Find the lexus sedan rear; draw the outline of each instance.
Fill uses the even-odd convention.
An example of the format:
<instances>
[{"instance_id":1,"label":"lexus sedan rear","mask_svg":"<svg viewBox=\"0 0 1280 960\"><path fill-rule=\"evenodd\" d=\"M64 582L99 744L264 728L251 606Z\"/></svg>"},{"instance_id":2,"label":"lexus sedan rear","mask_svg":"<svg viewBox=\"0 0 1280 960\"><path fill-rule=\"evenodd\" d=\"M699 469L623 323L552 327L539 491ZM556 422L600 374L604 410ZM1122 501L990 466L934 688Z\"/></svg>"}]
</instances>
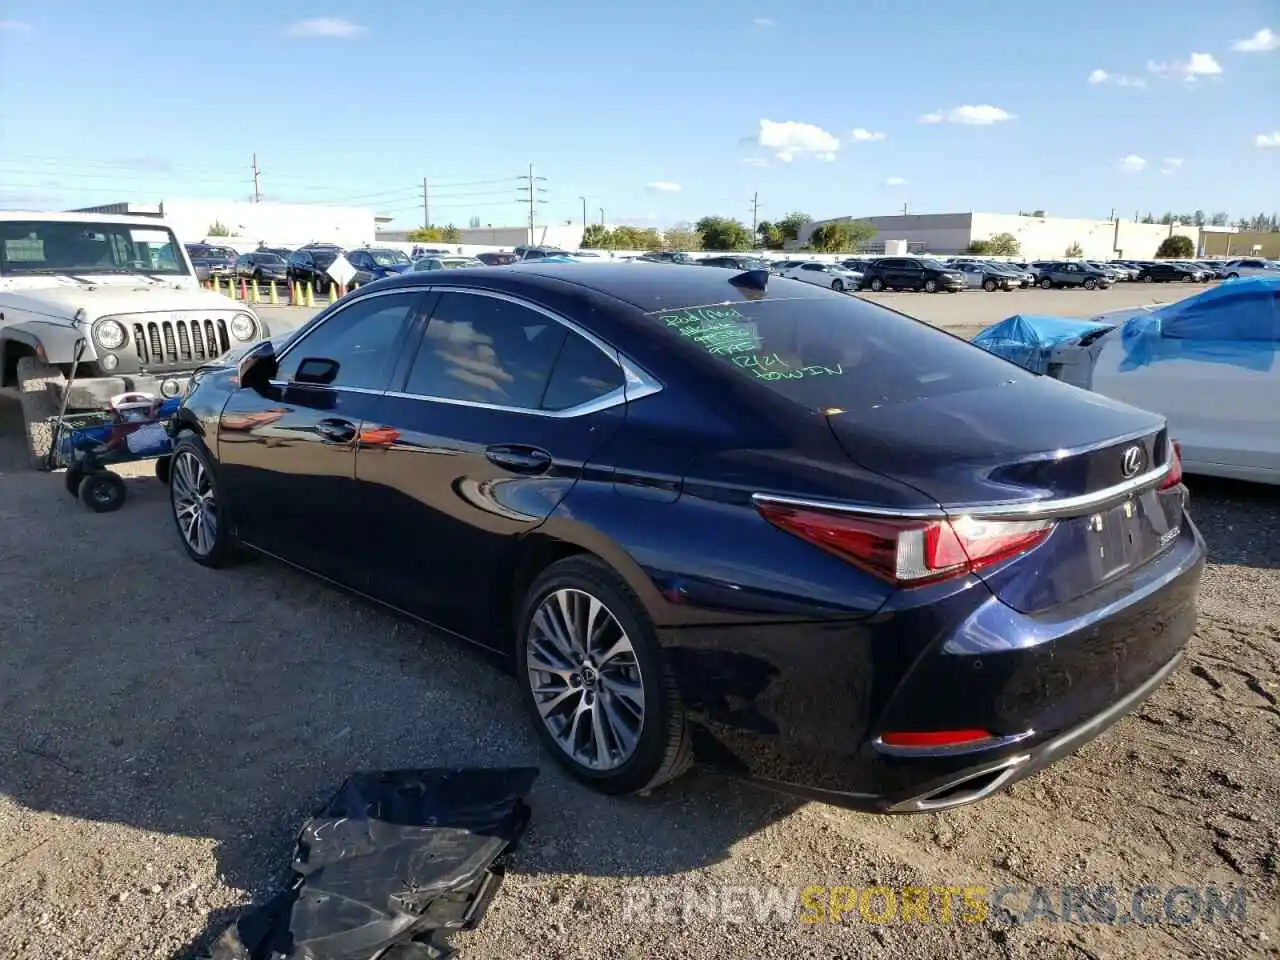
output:
<instances>
[{"instance_id":1,"label":"lexus sedan rear","mask_svg":"<svg viewBox=\"0 0 1280 960\"><path fill-rule=\"evenodd\" d=\"M610 794L646 789L680 774L695 759L800 795L879 812L923 811L973 802L1071 752L1139 703L1174 670L1193 628L1205 546L1190 518L1176 450L1162 418L1027 372L961 340L878 305L760 272L539 264L412 273L374 283L338 301L289 338L200 372L177 419L170 500L183 547L194 561L217 568L247 545L509 657L531 720L549 750L572 774Z\"/></svg>"}]
</instances>

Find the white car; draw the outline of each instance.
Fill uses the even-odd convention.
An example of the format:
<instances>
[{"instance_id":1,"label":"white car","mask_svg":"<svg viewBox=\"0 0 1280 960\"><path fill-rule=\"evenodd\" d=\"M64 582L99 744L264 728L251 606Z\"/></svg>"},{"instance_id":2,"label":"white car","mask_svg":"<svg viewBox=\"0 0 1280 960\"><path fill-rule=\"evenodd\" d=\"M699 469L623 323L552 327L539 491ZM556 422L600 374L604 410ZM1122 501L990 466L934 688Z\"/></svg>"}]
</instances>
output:
<instances>
[{"instance_id":1,"label":"white car","mask_svg":"<svg viewBox=\"0 0 1280 960\"><path fill-rule=\"evenodd\" d=\"M1214 314L1225 317L1223 339L1163 338L1155 334L1152 351L1145 356L1124 342L1125 322L1133 319L1170 317L1177 304L1109 312L1093 319L1116 326L1104 334L1055 349L1049 359L1049 374L1072 384L1167 417L1172 438L1180 443L1184 469L1189 473L1280 485L1280 313L1274 304L1280 293L1280 274L1275 281L1243 279L1221 285L1180 303L1193 303L1192 323L1215 323ZM1240 310L1255 311L1247 315L1250 325L1262 328L1255 339L1226 339L1231 324L1242 324Z\"/></svg>"},{"instance_id":2,"label":"white car","mask_svg":"<svg viewBox=\"0 0 1280 960\"><path fill-rule=\"evenodd\" d=\"M411 267L411 271L424 271L478 267L485 267L483 261L473 257L455 255L451 256L428 256L415 260Z\"/></svg>"},{"instance_id":3,"label":"white car","mask_svg":"<svg viewBox=\"0 0 1280 960\"><path fill-rule=\"evenodd\" d=\"M1226 279L1235 279L1241 277L1280 277L1280 265L1273 261L1255 257L1234 259L1218 265L1218 272Z\"/></svg>"},{"instance_id":4,"label":"white car","mask_svg":"<svg viewBox=\"0 0 1280 960\"><path fill-rule=\"evenodd\" d=\"M168 399L182 394L193 370L239 345L270 336L266 324L246 305L201 287L188 254L168 224L151 217L74 213L5 212L0 218L0 387L18 387L33 465L48 470L53 420L64 400L69 411L106 409L113 398L126 393L144 393Z\"/></svg>"},{"instance_id":5,"label":"white car","mask_svg":"<svg viewBox=\"0 0 1280 960\"><path fill-rule=\"evenodd\" d=\"M863 278L862 274L840 265L813 261L806 261L788 267L781 272L781 276L829 288L838 292L853 291L859 289Z\"/></svg>"}]
</instances>

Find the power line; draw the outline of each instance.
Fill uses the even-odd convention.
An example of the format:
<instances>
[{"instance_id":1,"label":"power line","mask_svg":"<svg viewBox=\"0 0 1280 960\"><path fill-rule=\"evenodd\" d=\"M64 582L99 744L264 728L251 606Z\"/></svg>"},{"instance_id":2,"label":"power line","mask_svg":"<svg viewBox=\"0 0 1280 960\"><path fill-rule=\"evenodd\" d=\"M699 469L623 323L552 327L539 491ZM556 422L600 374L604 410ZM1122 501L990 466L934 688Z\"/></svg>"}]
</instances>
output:
<instances>
[{"instance_id":1,"label":"power line","mask_svg":"<svg viewBox=\"0 0 1280 960\"><path fill-rule=\"evenodd\" d=\"M535 241L536 219L537 204L544 204L548 201L539 198L538 195L547 193L546 189L537 185L542 182L546 182L547 178L534 176L534 165L530 163L528 169L528 174L517 178L526 183L517 190L522 194L521 201L528 203L528 243L532 245Z\"/></svg>"}]
</instances>

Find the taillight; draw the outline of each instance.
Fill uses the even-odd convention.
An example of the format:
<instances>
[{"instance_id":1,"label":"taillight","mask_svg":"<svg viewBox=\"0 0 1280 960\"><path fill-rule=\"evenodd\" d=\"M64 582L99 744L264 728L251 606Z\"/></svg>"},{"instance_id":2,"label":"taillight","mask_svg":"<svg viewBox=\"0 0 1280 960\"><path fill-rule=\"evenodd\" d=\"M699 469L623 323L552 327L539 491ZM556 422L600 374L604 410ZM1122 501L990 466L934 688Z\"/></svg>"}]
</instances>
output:
<instances>
[{"instance_id":1,"label":"taillight","mask_svg":"<svg viewBox=\"0 0 1280 960\"><path fill-rule=\"evenodd\" d=\"M926 750L976 746L988 741L997 740L996 735L984 729L967 729L919 731L886 731L879 736L880 742L887 746L902 749L915 749Z\"/></svg>"},{"instance_id":2,"label":"taillight","mask_svg":"<svg viewBox=\"0 0 1280 960\"><path fill-rule=\"evenodd\" d=\"M965 517L948 520L923 520L876 517L791 506L762 501L756 503L759 513L772 524L862 568L878 577L900 585L911 586L965 575L1029 551L1047 538L1055 523L1051 520L986 521Z\"/></svg>"},{"instance_id":3,"label":"taillight","mask_svg":"<svg viewBox=\"0 0 1280 960\"><path fill-rule=\"evenodd\" d=\"M1180 443L1175 440L1170 442L1170 469L1165 478L1160 485L1159 490L1167 490L1181 483L1183 479L1183 472Z\"/></svg>"}]
</instances>

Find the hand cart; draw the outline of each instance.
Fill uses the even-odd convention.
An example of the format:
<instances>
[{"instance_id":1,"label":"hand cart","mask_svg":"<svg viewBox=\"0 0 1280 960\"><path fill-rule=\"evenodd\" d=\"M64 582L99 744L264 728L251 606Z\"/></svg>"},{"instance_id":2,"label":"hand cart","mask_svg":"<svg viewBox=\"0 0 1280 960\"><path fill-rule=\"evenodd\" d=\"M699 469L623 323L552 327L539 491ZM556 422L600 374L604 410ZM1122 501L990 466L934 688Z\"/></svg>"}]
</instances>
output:
<instances>
[{"instance_id":1,"label":"hand cart","mask_svg":"<svg viewBox=\"0 0 1280 960\"><path fill-rule=\"evenodd\" d=\"M156 477L167 484L172 447L167 425L181 404L181 398L162 399L146 393L125 393L112 397L104 410L67 415L68 389L64 394L58 416L53 425L52 445L49 456L51 469L65 468L66 491L95 512L103 513L119 510L128 495L123 478L109 469L109 465L155 459ZM69 382L73 381L85 346L82 339L76 346Z\"/></svg>"}]
</instances>

